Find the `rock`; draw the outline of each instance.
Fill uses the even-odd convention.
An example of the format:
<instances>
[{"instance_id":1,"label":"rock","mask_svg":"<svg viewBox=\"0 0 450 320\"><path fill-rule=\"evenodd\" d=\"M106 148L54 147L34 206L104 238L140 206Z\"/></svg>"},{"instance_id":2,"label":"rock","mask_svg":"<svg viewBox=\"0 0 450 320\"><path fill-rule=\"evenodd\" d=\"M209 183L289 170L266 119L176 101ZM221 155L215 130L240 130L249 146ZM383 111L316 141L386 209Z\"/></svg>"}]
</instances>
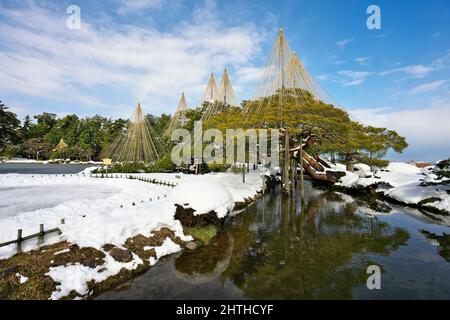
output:
<instances>
[{"instance_id":1,"label":"rock","mask_svg":"<svg viewBox=\"0 0 450 320\"><path fill-rule=\"evenodd\" d=\"M212 211L206 214L194 215L195 210L190 208L186 208L180 205L176 204L176 211L174 217L175 219L179 220L184 227L200 227L207 226L213 224L219 224L220 220L217 216L216 212Z\"/></svg>"},{"instance_id":2,"label":"rock","mask_svg":"<svg viewBox=\"0 0 450 320\"><path fill-rule=\"evenodd\" d=\"M118 248L116 247L111 250L109 254L113 257L116 261L124 263L130 262L133 258L131 251L124 249Z\"/></svg>"},{"instance_id":3,"label":"rock","mask_svg":"<svg viewBox=\"0 0 450 320\"><path fill-rule=\"evenodd\" d=\"M10 267L3 270L0 270L0 278L6 277L7 276L13 273L17 272L18 268L18 266L12 266L14 267Z\"/></svg>"},{"instance_id":4,"label":"rock","mask_svg":"<svg viewBox=\"0 0 450 320\"><path fill-rule=\"evenodd\" d=\"M198 244L196 242L192 241L190 242L189 242L185 245L187 249L192 250L194 250L198 248Z\"/></svg>"},{"instance_id":5,"label":"rock","mask_svg":"<svg viewBox=\"0 0 450 320\"><path fill-rule=\"evenodd\" d=\"M103 246L103 250L108 251L106 252L110 252L115 246L112 244L106 244Z\"/></svg>"}]
</instances>

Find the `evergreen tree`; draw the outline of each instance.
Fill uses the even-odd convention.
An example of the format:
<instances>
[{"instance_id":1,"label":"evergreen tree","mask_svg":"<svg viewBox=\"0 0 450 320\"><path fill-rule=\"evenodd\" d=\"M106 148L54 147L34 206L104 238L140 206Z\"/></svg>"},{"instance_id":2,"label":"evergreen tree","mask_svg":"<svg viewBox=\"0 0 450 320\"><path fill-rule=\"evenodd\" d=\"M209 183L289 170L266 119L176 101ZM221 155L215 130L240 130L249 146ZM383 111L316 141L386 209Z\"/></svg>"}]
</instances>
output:
<instances>
[{"instance_id":1,"label":"evergreen tree","mask_svg":"<svg viewBox=\"0 0 450 320\"><path fill-rule=\"evenodd\" d=\"M8 111L8 107L0 101L0 152L9 144L17 144L20 139L19 135L20 127L20 121L17 117L15 113Z\"/></svg>"},{"instance_id":2,"label":"evergreen tree","mask_svg":"<svg viewBox=\"0 0 450 320\"><path fill-rule=\"evenodd\" d=\"M33 124L30 116L29 115L25 115L27 116L25 117L22 125L20 131L20 133L22 141L26 141L27 139L31 138L31 132Z\"/></svg>"}]
</instances>

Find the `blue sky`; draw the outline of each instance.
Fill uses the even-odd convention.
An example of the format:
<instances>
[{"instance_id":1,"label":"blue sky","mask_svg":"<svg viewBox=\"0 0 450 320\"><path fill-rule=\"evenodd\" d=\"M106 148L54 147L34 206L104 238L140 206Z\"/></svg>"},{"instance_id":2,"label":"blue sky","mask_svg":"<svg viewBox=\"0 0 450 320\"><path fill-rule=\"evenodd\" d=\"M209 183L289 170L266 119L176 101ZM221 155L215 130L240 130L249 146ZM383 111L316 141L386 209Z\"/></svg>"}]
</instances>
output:
<instances>
[{"instance_id":1,"label":"blue sky","mask_svg":"<svg viewBox=\"0 0 450 320\"><path fill-rule=\"evenodd\" d=\"M157 114L173 112L181 93L185 91L189 106L197 106L211 71L219 81L223 68L228 67L239 100L251 97L259 71L264 66L276 37L278 28L282 26L290 46L335 100L363 123L391 128L406 136L411 146L401 155L389 154L389 158L405 160L436 160L450 156L450 3L446 0L420 1L393 0L387 1L341 0L301 1L200 1L164 0L15 1L1 0L0 8L0 98L21 117L47 111L62 115L75 113L81 116L98 114L114 117L127 117L140 100L146 112ZM66 7L76 3L81 9L81 30L66 29ZM366 8L373 3L381 8L381 30L368 30Z\"/></svg>"}]
</instances>

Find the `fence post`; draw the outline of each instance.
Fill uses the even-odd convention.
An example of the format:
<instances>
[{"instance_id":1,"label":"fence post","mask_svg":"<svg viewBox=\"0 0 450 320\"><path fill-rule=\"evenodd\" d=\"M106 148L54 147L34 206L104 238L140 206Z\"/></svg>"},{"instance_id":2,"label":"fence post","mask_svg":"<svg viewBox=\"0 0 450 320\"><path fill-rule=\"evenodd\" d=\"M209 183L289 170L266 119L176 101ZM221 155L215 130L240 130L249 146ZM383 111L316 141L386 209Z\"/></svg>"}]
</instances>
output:
<instances>
[{"instance_id":1,"label":"fence post","mask_svg":"<svg viewBox=\"0 0 450 320\"><path fill-rule=\"evenodd\" d=\"M39 234L38 239L38 246L42 244L43 244L44 240L44 234L45 236L44 228L44 224L40 224L39 229L40 236Z\"/></svg>"},{"instance_id":2,"label":"fence post","mask_svg":"<svg viewBox=\"0 0 450 320\"><path fill-rule=\"evenodd\" d=\"M65 224L65 220L63 217L60 222L62 225ZM58 233L60 236L62 233L62 232L60 229Z\"/></svg>"},{"instance_id":3,"label":"fence post","mask_svg":"<svg viewBox=\"0 0 450 320\"><path fill-rule=\"evenodd\" d=\"M17 253L21 253L22 252L22 248L21 244L22 240L22 229L18 229L17 232Z\"/></svg>"}]
</instances>

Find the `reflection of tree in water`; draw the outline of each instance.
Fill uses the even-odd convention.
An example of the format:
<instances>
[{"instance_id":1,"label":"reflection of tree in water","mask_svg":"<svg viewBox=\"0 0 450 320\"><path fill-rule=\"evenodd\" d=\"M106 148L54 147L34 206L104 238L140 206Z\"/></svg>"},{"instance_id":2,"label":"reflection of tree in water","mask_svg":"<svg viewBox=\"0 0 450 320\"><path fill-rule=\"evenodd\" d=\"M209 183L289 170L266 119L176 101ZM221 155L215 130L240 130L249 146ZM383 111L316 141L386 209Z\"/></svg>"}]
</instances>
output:
<instances>
[{"instance_id":1,"label":"reflection of tree in water","mask_svg":"<svg viewBox=\"0 0 450 320\"><path fill-rule=\"evenodd\" d=\"M438 248L438 254L442 257L447 261L450 262L450 235L443 233L442 235L438 235L422 229L421 233L425 235L425 236L432 244L437 246Z\"/></svg>"},{"instance_id":2,"label":"reflection of tree in water","mask_svg":"<svg viewBox=\"0 0 450 320\"><path fill-rule=\"evenodd\" d=\"M225 271L228 266L233 250L233 239L224 234L219 234L213 238L210 244L199 248L193 251L185 250L175 261L176 275L180 278L192 283L202 283L218 277Z\"/></svg>"},{"instance_id":3,"label":"reflection of tree in water","mask_svg":"<svg viewBox=\"0 0 450 320\"><path fill-rule=\"evenodd\" d=\"M406 244L410 234L401 229L391 229L388 224L375 219L354 214L358 206L352 203L343 203L335 193L331 192L320 193L314 192L300 215L298 199L280 200L279 196L270 197L270 201L262 202L250 212L236 218L236 225L229 228L229 233L235 241L233 255L228 268L222 276L230 278L248 297L258 299L277 299L302 298L306 299L335 298L351 298L352 289L365 283L367 278L366 269L372 263L363 255L368 254L388 255L402 245ZM276 221L280 224L277 231L265 232L272 226L266 223Z\"/></svg>"}]
</instances>

